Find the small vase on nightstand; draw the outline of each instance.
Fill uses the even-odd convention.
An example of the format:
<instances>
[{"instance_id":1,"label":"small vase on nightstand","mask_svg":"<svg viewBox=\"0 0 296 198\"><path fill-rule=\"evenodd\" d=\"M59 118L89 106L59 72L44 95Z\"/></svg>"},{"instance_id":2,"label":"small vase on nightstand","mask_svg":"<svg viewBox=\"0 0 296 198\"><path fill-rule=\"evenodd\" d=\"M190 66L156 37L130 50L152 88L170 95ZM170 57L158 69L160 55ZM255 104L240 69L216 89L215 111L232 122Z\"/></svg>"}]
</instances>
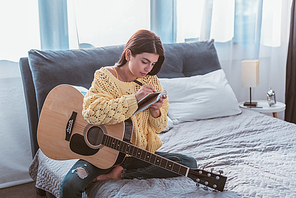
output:
<instances>
[{"instance_id":1,"label":"small vase on nightstand","mask_svg":"<svg viewBox=\"0 0 296 198\"><path fill-rule=\"evenodd\" d=\"M270 107L271 106L273 105L276 104L276 99L275 92L270 88L272 87L270 87L267 93L267 101Z\"/></svg>"}]
</instances>

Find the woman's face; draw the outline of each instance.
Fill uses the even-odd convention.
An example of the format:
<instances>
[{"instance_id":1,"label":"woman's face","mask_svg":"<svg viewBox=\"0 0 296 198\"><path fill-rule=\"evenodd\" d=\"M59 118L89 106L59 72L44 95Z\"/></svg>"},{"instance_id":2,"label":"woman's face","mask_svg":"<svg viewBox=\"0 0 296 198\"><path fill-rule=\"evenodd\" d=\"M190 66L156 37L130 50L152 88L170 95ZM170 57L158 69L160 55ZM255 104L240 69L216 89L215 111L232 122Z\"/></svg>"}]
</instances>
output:
<instances>
[{"instance_id":1,"label":"woman's face","mask_svg":"<svg viewBox=\"0 0 296 198\"><path fill-rule=\"evenodd\" d=\"M150 53L141 53L141 54L134 55L136 56L131 55L127 58L129 58L128 63L131 74L138 78L142 78L146 76L152 69L158 60L159 56L158 54Z\"/></svg>"}]
</instances>

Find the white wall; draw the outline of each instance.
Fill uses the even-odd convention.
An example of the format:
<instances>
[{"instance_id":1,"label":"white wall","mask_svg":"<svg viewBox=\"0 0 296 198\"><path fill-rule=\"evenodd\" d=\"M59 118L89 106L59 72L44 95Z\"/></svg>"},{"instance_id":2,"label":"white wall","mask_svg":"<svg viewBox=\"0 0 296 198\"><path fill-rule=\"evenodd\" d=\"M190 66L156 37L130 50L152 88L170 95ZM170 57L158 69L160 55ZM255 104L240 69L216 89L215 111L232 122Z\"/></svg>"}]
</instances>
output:
<instances>
[{"instance_id":1,"label":"white wall","mask_svg":"<svg viewBox=\"0 0 296 198\"><path fill-rule=\"evenodd\" d=\"M0 118L1 122L0 129L0 138L1 142L0 147L0 188L3 188L28 182L33 180L29 177L28 170L29 166L32 160L31 150L29 136L28 123L25 102L23 88L18 63L9 61L0 61Z\"/></svg>"},{"instance_id":2,"label":"white wall","mask_svg":"<svg viewBox=\"0 0 296 198\"><path fill-rule=\"evenodd\" d=\"M18 64L20 57L26 56L29 49L40 49L39 25L38 4L38 0L10 0L8 1L0 1L0 16L1 20L0 25L1 29L0 34L0 105L0 160L0 188L7 187L27 182L33 180L29 177L28 168L32 160L27 116L24 96L23 87Z\"/></svg>"}]
</instances>

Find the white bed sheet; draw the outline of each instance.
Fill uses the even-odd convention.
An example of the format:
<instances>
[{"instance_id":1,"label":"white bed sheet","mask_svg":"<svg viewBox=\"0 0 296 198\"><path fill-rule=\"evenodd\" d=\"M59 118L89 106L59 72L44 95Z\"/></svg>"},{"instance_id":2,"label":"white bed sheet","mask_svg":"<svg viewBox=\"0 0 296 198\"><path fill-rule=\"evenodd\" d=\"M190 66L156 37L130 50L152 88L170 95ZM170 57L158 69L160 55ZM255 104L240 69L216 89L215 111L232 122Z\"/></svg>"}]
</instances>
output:
<instances>
[{"instance_id":1,"label":"white bed sheet","mask_svg":"<svg viewBox=\"0 0 296 198\"><path fill-rule=\"evenodd\" d=\"M195 183L190 178L183 177L164 179L159 179L137 180L139 179L99 182L95 183L88 188L83 196L88 198L103 197L296 197L296 171L295 167L296 163L296 125L266 115L243 109L240 115L183 123L175 126L167 132L159 135L164 143L160 151L184 153L195 157L198 163L199 168L204 168L207 170L214 168L214 173L221 169L228 178L224 192L215 192L205 189L201 186L197 187ZM58 197L58 188L64 177L76 160L64 161L57 161L47 158L42 152L38 151L30 167L30 175L36 182L36 187L47 191Z\"/></svg>"}]
</instances>

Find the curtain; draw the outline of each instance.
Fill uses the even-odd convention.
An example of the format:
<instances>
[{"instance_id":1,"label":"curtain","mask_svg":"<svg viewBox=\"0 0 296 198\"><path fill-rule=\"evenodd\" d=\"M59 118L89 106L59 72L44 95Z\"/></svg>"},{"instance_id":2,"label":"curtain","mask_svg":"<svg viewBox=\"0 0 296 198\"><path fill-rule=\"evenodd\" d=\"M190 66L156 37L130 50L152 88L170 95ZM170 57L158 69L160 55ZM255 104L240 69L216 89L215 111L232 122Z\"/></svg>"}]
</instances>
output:
<instances>
[{"instance_id":1,"label":"curtain","mask_svg":"<svg viewBox=\"0 0 296 198\"><path fill-rule=\"evenodd\" d=\"M162 43L175 43L176 41L176 26L177 28L176 19L176 0L150 0L150 30L160 37Z\"/></svg>"},{"instance_id":2,"label":"curtain","mask_svg":"<svg viewBox=\"0 0 296 198\"><path fill-rule=\"evenodd\" d=\"M46 49L52 50L69 49L68 26L67 4L67 0L38 0L40 30L40 34L41 48L43 50L48 50Z\"/></svg>"},{"instance_id":3,"label":"curtain","mask_svg":"<svg viewBox=\"0 0 296 198\"><path fill-rule=\"evenodd\" d=\"M177 0L177 42L184 42L196 40L201 40L214 39L220 62L230 84L236 95L239 102L248 100L249 94L249 89L242 87L241 80L241 61L254 59L259 60L259 86L253 89L252 97L256 100L266 100L266 94L270 86L276 92L277 100L283 102L285 101L285 70L288 41L289 21L291 1L289 0L284 1L272 0L250 0L246 1L242 0ZM284 112L278 114L279 118L283 119Z\"/></svg>"},{"instance_id":4,"label":"curtain","mask_svg":"<svg viewBox=\"0 0 296 198\"><path fill-rule=\"evenodd\" d=\"M295 92L296 82L296 63L295 59L296 55L296 25L296 9L295 0L293 0L293 1L291 9L291 16L290 35L288 51L286 70L286 105L285 120L291 122L296 123L296 96Z\"/></svg>"},{"instance_id":5,"label":"curtain","mask_svg":"<svg viewBox=\"0 0 296 198\"><path fill-rule=\"evenodd\" d=\"M125 44L133 33L140 29L150 29L150 0L127 0L123 1L115 0L102 1L92 0L68 0L68 7L69 41L70 48L83 48L105 46L110 45Z\"/></svg>"},{"instance_id":6,"label":"curtain","mask_svg":"<svg viewBox=\"0 0 296 198\"><path fill-rule=\"evenodd\" d=\"M26 57L28 51L32 48L40 49L38 11L38 5L36 0L30 0L26 1L20 0L0 1L0 24L1 28L0 35L0 93L0 135L1 139L0 150L0 188L3 188L32 181L28 173L28 169L32 159L29 136L29 132L27 116L23 88L18 63L20 57Z\"/></svg>"},{"instance_id":7,"label":"curtain","mask_svg":"<svg viewBox=\"0 0 296 198\"><path fill-rule=\"evenodd\" d=\"M161 39L163 43L171 43L176 42L176 0L127 0L123 1L117 0L104 1L90 0L86 1L80 0L68 0L68 14L70 49L97 47L109 45L125 44L132 34L133 34L140 29L147 29L156 33Z\"/></svg>"}]
</instances>

